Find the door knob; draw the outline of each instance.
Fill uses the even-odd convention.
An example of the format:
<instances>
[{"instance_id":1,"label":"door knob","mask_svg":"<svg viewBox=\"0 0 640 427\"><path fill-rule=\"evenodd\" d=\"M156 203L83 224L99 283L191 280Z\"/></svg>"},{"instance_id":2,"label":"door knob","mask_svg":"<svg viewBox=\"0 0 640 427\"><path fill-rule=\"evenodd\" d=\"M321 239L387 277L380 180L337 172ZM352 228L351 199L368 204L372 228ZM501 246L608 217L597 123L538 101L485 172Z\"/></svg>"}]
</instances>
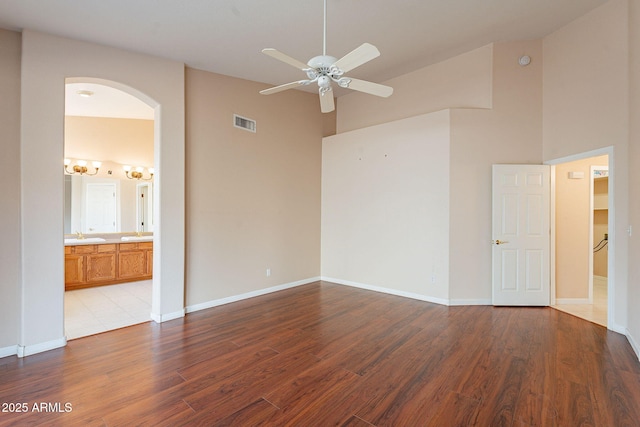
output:
<instances>
[{"instance_id":1,"label":"door knob","mask_svg":"<svg viewBox=\"0 0 640 427\"><path fill-rule=\"evenodd\" d=\"M499 245L509 243L508 241L494 240L492 240L492 244Z\"/></svg>"}]
</instances>

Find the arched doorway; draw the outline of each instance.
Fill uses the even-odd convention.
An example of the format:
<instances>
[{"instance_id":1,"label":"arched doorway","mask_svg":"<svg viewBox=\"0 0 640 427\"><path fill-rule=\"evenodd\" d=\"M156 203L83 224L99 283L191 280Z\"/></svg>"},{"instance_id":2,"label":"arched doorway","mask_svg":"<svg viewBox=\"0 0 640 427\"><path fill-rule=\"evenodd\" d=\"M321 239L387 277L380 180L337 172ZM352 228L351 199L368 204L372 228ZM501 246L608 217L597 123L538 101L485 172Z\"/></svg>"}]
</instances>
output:
<instances>
[{"instance_id":1,"label":"arched doorway","mask_svg":"<svg viewBox=\"0 0 640 427\"><path fill-rule=\"evenodd\" d=\"M75 173L72 167L65 168L65 237L74 237L75 232L86 238L65 246L65 271L72 269L70 283L66 285L64 314L65 334L69 340L151 320L153 284L150 278L153 262L153 238L154 222L152 213L154 160L155 134L155 103L136 90L115 82L98 79L68 78L65 82L65 126L64 149L65 163L99 162L99 168L89 165L87 173ZM139 259L139 269L143 276L120 276L126 261ZM140 186L145 186L145 204L139 202ZM92 271L105 266L107 273L97 277ZM141 207L149 218L140 227ZM91 242L95 238L102 238L105 242ZM98 251L97 255L91 255L91 247ZM126 172L131 168L138 174Z\"/></svg>"}]
</instances>

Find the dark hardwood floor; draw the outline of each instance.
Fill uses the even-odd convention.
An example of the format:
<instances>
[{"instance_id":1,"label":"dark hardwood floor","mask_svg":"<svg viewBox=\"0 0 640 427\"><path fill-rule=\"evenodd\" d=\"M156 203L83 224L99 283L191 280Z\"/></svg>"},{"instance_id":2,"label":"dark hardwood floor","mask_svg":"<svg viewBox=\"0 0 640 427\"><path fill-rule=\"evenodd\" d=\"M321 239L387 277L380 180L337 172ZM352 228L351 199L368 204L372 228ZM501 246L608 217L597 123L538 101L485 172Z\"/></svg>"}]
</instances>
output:
<instances>
[{"instance_id":1,"label":"dark hardwood floor","mask_svg":"<svg viewBox=\"0 0 640 427\"><path fill-rule=\"evenodd\" d=\"M485 306L448 307L322 282L197 312L162 324L148 323L71 341L67 347L23 358L11 357L0 359L0 425L129 426L199 426L445 426L640 426L640 364L625 337L583 320L549 308L497 308Z\"/></svg>"}]
</instances>

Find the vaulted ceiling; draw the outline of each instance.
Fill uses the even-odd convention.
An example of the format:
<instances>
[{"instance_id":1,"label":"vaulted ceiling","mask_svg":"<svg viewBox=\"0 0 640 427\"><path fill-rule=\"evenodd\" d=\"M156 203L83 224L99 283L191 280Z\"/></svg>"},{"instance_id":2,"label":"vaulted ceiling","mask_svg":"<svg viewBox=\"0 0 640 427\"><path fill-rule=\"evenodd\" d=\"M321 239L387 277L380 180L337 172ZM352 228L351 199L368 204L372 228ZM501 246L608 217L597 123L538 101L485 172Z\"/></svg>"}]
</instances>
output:
<instances>
[{"instance_id":1,"label":"vaulted ceiling","mask_svg":"<svg viewBox=\"0 0 640 427\"><path fill-rule=\"evenodd\" d=\"M0 5L0 27L12 30L29 29L149 54L183 62L188 66L217 73L275 85L303 78L300 71L261 54L261 48L272 47L304 62L322 53L323 17L323 0L191 0L187 1L165 0L1 0ZM541 38L605 2L605 0L327 0L328 18L327 53L339 58L364 42L372 43L380 50L381 56L350 73L352 77L381 82L492 42Z\"/></svg>"}]
</instances>

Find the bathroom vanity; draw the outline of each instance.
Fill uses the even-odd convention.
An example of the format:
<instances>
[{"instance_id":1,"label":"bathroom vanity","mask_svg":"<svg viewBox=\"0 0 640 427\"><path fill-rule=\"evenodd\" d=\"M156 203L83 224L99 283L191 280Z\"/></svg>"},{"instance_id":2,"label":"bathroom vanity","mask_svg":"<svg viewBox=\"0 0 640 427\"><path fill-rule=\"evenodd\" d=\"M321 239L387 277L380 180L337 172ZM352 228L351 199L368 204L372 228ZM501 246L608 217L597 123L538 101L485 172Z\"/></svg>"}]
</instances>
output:
<instances>
[{"instance_id":1,"label":"bathroom vanity","mask_svg":"<svg viewBox=\"0 0 640 427\"><path fill-rule=\"evenodd\" d=\"M135 281L152 279L153 270L153 236L134 236L116 237L108 238L65 239L65 290L70 290Z\"/></svg>"}]
</instances>

